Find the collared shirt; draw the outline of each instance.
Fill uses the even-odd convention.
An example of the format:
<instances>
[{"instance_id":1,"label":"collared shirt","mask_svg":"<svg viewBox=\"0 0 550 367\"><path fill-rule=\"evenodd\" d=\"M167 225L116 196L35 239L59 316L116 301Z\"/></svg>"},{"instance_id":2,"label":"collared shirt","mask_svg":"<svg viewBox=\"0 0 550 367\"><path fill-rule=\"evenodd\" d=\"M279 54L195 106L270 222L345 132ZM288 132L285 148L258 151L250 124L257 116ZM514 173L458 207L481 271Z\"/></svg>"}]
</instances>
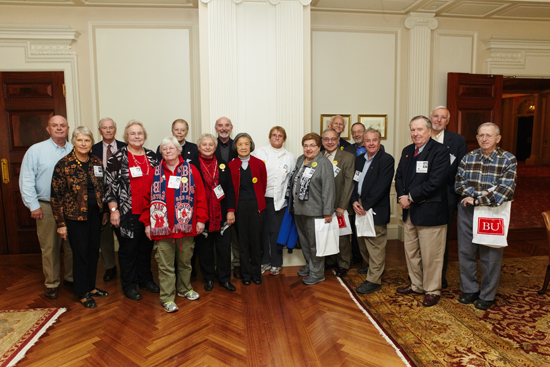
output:
<instances>
[{"instance_id":1,"label":"collared shirt","mask_svg":"<svg viewBox=\"0 0 550 367\"><path fill-rule=\"evenodd\" d=\"M26 152L22 162L19 180L20 190L24 205L31 211L36 210L40 208L39 200L49 202L51 197L51 185L54 168L58 161L72 151L73 147L72 143L66 142L65 147L60 147L51 138L45 141L32 145Z\"/></svg>"},{"instance_id":2,"label":"collared shirt","mask_svg":"<svg viewBox=\"0 0 550 367\"><path fill-rule=\"evenodd\" d=\"M325 150L324 152L325 158L326 156L328 160L332 163L334 160L334 158L336 154L337 149L336 151L336 149L331 153L327 153L329 152Z\"/></svg>"},{"instance_id":3,"label":"collared shirt","mask_svg":"<svg viewBox=\"0 0 550 367\"><path fill-rule=\"evenodd\" d=\"M432 140L433 139L442 144L444 143L444 135L445 129L441 130L436 136L432 136Z\"/></svg>"},{"instance_id":4,"label":"collared shirt","mask_svg":"<svg viewBox=\"0 0 550 367\"><path fill-rule=\"evenodd\" d=\"M418 154L422 153L422 152L426 145L428 141L425 143L425 144L418 148ZM416 148L415 149L416 151Z\"/></svg>"},{"instance_id":5,"label":"collared shirt","mask_svg":"<svg viewBox=\"0 0 550 367\"><path fill-rule=\"evenodd\" d=\"M366 148L365 146L361 146L361 147L356 146L356 155L357 157L361 156L361 155L366 153Z\"/></svg>"},{"instance_id":6,"label":"collared shirt","mask_svg":"<svg viewBox=\"0 0 550 367\"><path fill-rule=\"evenodd\" d=\"M477 149L465 155L459 165L455 180L455 192L463 197L472 197L478 200L479 205L494 206L500 205L504 202L513 200L516 183L517 171L517 164L516 157L510 153L497 147L488 157L483 156L481 149ZM488 194L484 195L481 191L490 191Z\"/></svg>"},{"instance_id":7,"label":"collared shirt","mask_svg":"<svg viewBox=\"0 0 550 367\"><path fill-rule=\"evenodd\" d=\"M362 188L365 176L369 169L372 162L374 158L378 152L376 152L369 160L368 155L366 151L363 156L366 161L363 168L359 181L358 186L358 194L361 195Z\"/></svg>"},{"instance_id":8,"label":"collared shirt","mask_svg":"<svg viewBox=\"0 0 550 367\"><path fill-rule=\"evenodd\" d=\"M223 160L227 162L228 162L229 154L229 152L231 148L229 143L229 139L226 143L222 142L218 137L218 144L220 147L220 151L222 159Z\"/></svg>"},{"instance_id":9,"label":"collared shirt","mask_svg":"<svg viewBox=\"0 0 550 367\"><path fill-rule=\"evenodd\" d=\"M102 141L103 145L103 156L102 160L103 164L103 168L105 169L107 165L107 150L110 145L111 148L112 156L118 149L116 141L117 140L112 140L114 141L110 144L108 144L104 141Z\"/></svg>"}]
</instances>

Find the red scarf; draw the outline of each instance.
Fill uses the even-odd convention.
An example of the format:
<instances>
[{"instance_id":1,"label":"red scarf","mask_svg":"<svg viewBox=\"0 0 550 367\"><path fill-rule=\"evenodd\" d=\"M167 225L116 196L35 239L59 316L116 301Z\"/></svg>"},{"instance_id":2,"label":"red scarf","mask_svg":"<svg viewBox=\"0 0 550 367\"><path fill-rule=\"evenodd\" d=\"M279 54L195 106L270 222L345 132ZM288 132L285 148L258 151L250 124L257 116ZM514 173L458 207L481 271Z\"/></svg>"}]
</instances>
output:
<instances>
[{"instance_id":1,"label":"red scarf","mask_svg":"<svg viewBox=\"0 0 550 367\"><path fill-rule=\"evenodd\" d=\"M199 159L204 179L204 183L208 207L209 219L208 231L211 232L219 231L221 228L222 216L221 209L221 205L214 192L214 188L219 185L219 171L217 161L214 156L210 159L206 159L199 155Z\"/></svg>"}]
</instances>

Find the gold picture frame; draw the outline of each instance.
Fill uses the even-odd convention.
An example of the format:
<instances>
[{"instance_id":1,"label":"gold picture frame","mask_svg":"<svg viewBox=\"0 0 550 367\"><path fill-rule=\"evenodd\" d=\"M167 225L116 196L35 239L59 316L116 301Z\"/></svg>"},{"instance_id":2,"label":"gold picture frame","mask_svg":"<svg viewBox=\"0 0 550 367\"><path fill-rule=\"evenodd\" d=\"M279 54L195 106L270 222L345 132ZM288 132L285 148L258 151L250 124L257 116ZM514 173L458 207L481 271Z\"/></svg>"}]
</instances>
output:
<instances>
[{"instance_id":1,"label":"gold picture frame","mask_svg":"<svg viewBox=\"0 0 550 367\"><path fill-rule=\"evenodd\" d=\"M369 114L364 115L358 115L358 121L362 123L365 127L366 130L371 127L380 131L381 135L381 140L387 140L387 114L382 115L374 114L373 115Z\"/></svg>"},{"instance_id":2,"label":"gold picture frame","mask_svg":"<svg viewBox=\"0 0 550 367\"><path fill-rule=\"evenodd\" d=\"M321 114L320 121L320 131L321 135L324 130L328 128L328 126L331 122L333 117L337 115L339 115L344 119L345 125L346 126L344 130L339 136L345 140L349 140L351 137L351 114Z\"/></svg>"}]
</instances>

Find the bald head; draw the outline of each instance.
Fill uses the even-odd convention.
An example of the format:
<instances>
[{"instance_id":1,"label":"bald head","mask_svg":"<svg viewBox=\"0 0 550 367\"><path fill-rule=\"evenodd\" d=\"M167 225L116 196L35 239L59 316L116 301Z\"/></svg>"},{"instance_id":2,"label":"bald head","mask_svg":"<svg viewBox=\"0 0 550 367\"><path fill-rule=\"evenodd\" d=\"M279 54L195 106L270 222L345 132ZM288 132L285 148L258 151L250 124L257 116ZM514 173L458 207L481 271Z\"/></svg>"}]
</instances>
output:
<instances>
[{"instance_id":1,"label":"bald head","mask_svg":"<svg viewBox=\"0 0 550 367\"><path fill-rule=\"evenodd\" d=\"M69 127L67 121L64 117L59 115L54 115L56 116L51 117L48 123L47 130L50 136L55 143L63 147L66 141L69 131Z\"/></svg>"},{"instance_id":2,"label":"bald head","mask_svg":"<svg viewBox=\"0 0 550 367\"><path fill-rule=\"evenodd\" d=\"M220 118L216 120L215 126L215 130L219 137L221 141L225 143L230 137L233 127L232 123L230 119L226 117L220 117Z\"/></svg>"}]
</instances>

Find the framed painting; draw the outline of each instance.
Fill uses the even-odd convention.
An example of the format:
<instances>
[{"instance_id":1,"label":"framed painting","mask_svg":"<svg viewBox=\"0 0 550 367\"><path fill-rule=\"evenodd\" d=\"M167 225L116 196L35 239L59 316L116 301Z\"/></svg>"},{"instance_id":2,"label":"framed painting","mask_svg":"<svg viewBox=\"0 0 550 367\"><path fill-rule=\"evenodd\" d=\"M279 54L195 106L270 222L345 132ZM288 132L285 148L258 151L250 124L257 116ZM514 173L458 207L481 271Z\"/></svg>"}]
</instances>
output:
<instances>
[{"instance_id":1,"label":"framed painting","mask_svg":"<svg viewBox=\"0 0 550 367\"><path fill-rule=\"evenodd\" d=\"M387 140L387 115L358 115L358 121L362 123L366 129L373 128L380 131L382 140Z\"/></svg>"},{"instance_id":2,"label":"framed painting","mask_svg":"<svg viewBox=\"0 0 550 367\"><path fill-rule=\"evenodd\" d=\"M331 122L333 117L337 115L339 115L343 118L345 123L345 127L344 131L340 134L340 137L346 140L349 140L351 136L351 123L350 125L351 119L351 115L349 114L321 114L320 123L320 131L321 135L322 133L328 126Z\"/></svg>"}]
</instances>

